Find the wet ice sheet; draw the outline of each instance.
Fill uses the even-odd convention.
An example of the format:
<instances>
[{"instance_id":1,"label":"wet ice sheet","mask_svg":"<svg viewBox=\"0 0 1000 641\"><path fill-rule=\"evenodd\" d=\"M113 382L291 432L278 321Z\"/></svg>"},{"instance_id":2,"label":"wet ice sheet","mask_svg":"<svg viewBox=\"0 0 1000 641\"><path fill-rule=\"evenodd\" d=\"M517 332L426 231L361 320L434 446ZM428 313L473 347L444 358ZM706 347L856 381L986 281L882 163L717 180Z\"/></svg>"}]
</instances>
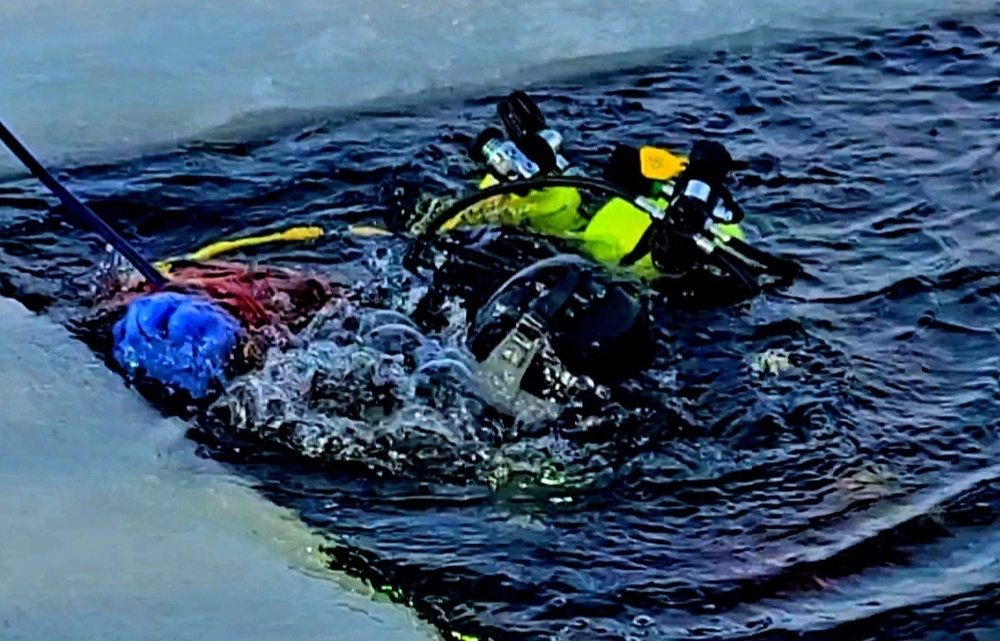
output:
<instances>
[{"instance_id":1,"label":"wet ice sheet","mask_svg":"<svg viewBox=\"0 0 1000 641\"><path fill-rule=\"evenodd\" d=\"M277 639L402 639L429 638L405 610L345 590L334 577L323 575L313 550L319 541L294 518L264 500L223 471L194 457L180 422L163 419L92 358L88 351L47 319L32 316L17 304L0 298L0 639L82 639L266 640Z\"/></svg>"},{"instance_id":2,"label":"wet ice sheet","mask_svg":"<svg viewBox=\"0 0 1000 641\"><path fill-rule=\"evenodd\" d=\"M992 6L990 0L840 0L800 0L790 12L786 0L694 0L667 8L647 0L510 0L498 4L463 0L342 0L338 3L307 0L200 1L108 0L17 0L0 5L0 117L51 163L61 164L64 156L97 156L152 145L168 145L244 116L272 111L342 107L431 90L516 84L518 76L534 67L656 48L675 48L701 43L714 48L733 35L781 30L804 33L853 25L876 26ZM0 154L0 172L17 166L4 154Z\"/></svg>"}]
</instances>

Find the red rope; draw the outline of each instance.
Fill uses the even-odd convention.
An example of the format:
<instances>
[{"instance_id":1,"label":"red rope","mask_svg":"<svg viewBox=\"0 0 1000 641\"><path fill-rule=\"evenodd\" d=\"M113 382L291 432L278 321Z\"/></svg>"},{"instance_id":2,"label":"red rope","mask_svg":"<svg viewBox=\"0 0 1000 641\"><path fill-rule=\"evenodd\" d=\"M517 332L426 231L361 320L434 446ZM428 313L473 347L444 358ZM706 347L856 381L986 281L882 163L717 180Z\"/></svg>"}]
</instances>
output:
<instances>
[{"instance_id":1,"label":"red rope","mask_svg":"<svg viewBox=\"0 0 1000 641\"><path fill-rule=\"evenodd\" d=\"M144 280L130 283L111 283L106 290L105 299L99 306L103 314L111 314L122 309L138 296L163 290L187 293L200 293L224 308L240 322L247 334L247 341L243 349L244 370L256 365L270 346L283 343L300 330L331 300L345 296L344 288L338 283L316 276L274 267L253 266L231 263L212 262L208 263L186 263L174 266L167 286L160 288Z\"/></svg>"}]
</instances>

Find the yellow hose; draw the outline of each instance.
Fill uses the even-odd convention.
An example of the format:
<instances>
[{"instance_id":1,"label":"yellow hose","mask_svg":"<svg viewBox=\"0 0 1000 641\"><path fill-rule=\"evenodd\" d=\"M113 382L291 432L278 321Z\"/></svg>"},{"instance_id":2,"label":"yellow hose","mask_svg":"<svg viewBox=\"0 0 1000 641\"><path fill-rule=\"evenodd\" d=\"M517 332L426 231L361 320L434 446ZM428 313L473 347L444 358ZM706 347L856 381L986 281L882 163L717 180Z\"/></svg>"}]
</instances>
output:
<instances>
[{"instance_id":1,"label":"yellow hose","mask_svg":"<svg viewBox=\"0 0 1000 641\"><path fill-rule=\"evenodd\" d=\"M324 235L324 229L317 227L294 227L283 231L259 236L252 236L228 240L218 241L205 246L195 252L179 257L173 257L157 263L157 268L166 273L170 271L171 264L179 260L202 261L209 260L222 254L242 248L255 246L275 242L298 242L314 240Z\"/></svg>"}]
</instances>

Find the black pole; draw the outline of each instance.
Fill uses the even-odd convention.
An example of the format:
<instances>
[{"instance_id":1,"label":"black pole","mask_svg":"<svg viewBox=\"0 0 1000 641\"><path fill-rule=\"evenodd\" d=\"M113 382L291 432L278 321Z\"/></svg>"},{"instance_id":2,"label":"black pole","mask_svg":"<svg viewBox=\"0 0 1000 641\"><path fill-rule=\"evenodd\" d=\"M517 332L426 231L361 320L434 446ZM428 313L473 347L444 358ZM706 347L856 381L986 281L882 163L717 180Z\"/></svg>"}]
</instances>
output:
<instances>
[{"instance_id":1,"label":"black pole","mask_svg":"<svg viewBox=\"0 0 1000 641\"><path fill-rule=\"evenodd\" d=\"M159 270L140 255L138 251L123 238L91 209L74 196L53 177L34 157L4 124L0 120L0 139L10 150L29 170L37 178L58 197L61 202L76 216L89 226L121 254L148 280L155 285L160 286L167 284L168 280Z\"/></svg>"}]
</instances>

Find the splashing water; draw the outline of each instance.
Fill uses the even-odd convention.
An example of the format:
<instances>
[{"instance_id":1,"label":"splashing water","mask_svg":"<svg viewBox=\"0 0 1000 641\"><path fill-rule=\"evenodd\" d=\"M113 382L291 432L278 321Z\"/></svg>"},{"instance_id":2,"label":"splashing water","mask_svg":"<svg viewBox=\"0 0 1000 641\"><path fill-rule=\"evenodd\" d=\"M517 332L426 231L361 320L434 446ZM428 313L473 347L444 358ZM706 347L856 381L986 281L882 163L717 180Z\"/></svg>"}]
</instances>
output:
<instances>
[{"instance_id":1,"label":"splashing water","mask_svg":"<svg viewBox=\"0 0 1000 641\"><path fill-rule=\"evenodd\" d=\"M345 299L324 309L288 348L270 350L260 370L234 380L209 410L209 422L218 430L231 431L269 447L276 447L329 469L360 468L378 476L441 480L491 485L495 489L509 483L555 485L575 475L565 467L590 455L560 438L551 415L531 405L514 416L501 413L488 401L490 381L477 374L477 364L464 345L465 313L451 300L450 324L439 332L423 333L403 311L358 306Z\"/></svg>"}]
</instances>

